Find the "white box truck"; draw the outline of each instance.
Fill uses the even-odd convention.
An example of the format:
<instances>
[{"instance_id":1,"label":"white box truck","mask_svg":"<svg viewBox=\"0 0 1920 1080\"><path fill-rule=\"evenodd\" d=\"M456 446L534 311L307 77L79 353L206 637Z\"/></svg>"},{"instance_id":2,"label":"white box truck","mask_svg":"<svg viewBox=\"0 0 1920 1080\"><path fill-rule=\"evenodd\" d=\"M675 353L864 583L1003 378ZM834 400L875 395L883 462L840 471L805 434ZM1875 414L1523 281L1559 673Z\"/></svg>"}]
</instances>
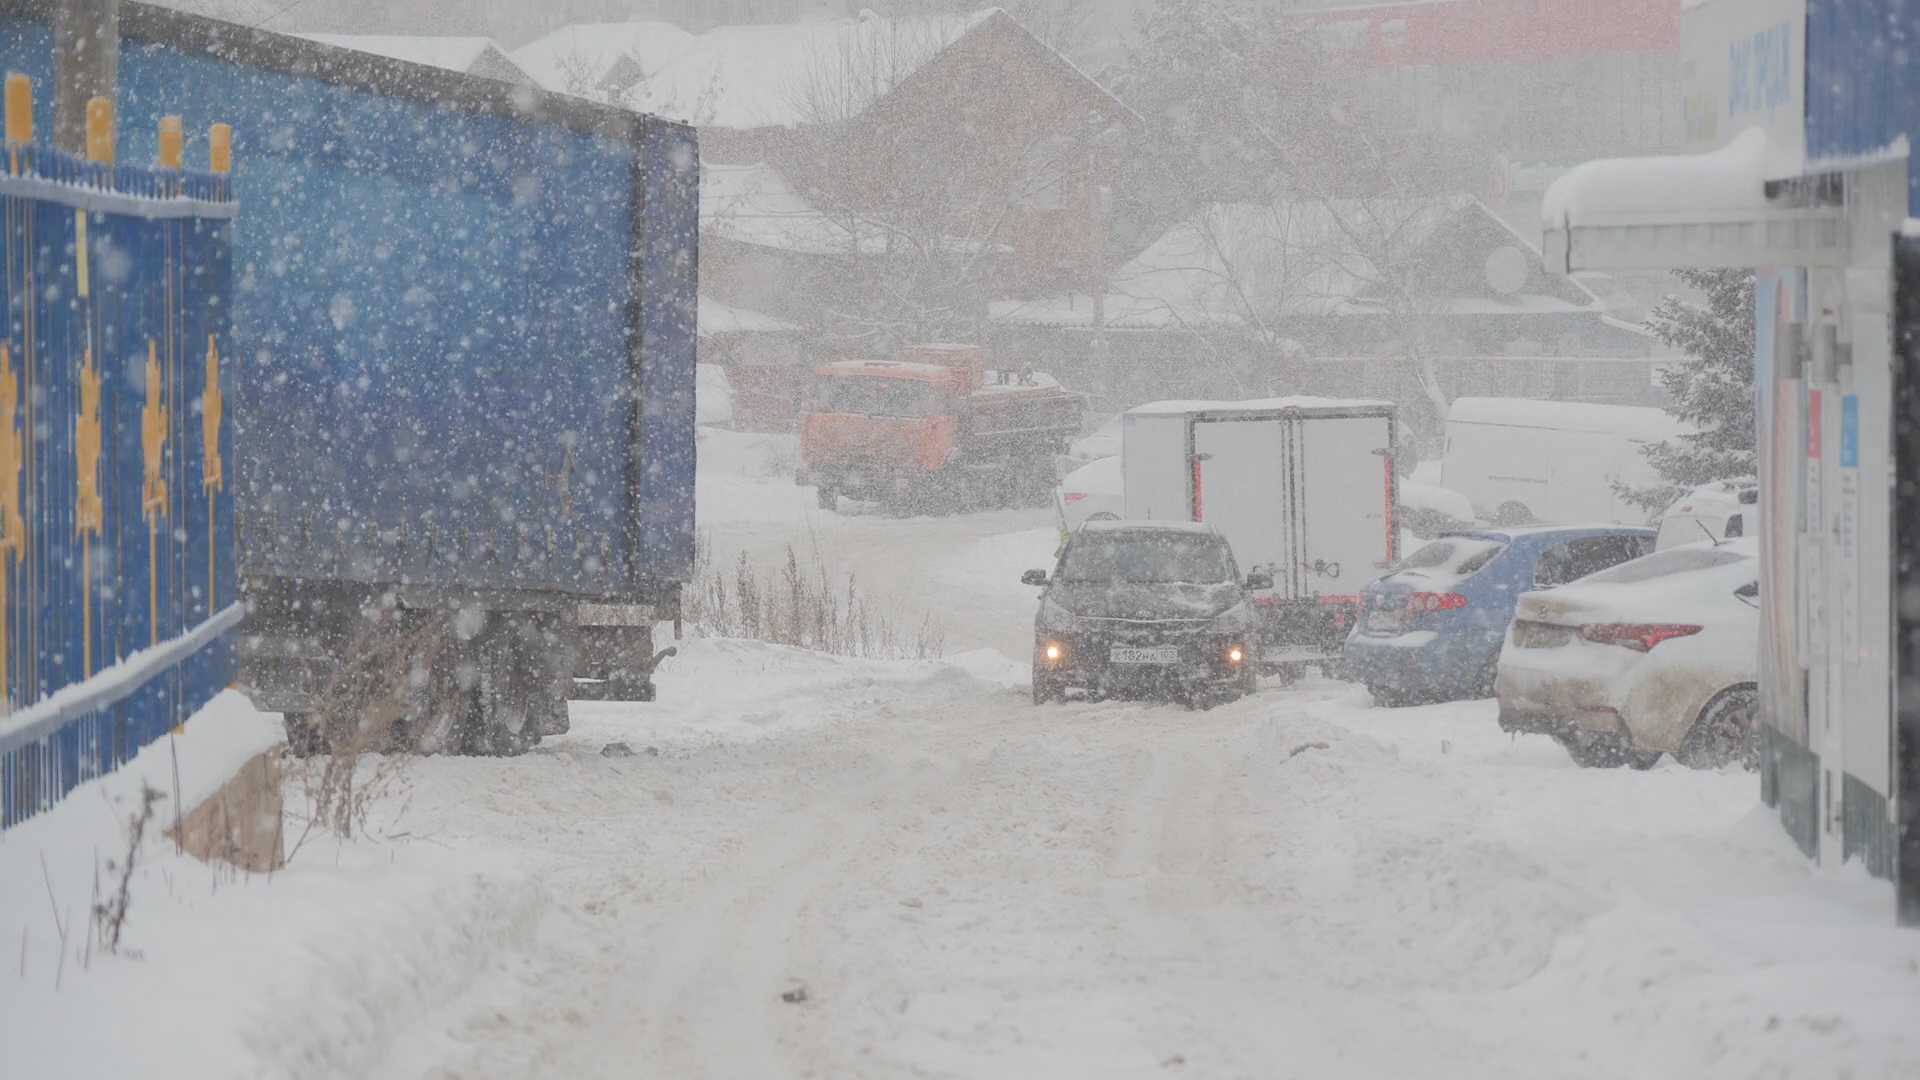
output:
<instances>
[{"instance_id":1,"label":"white box truck","mask_svg":"<svg viewBox=\"0 0 1920 1080\"><path fill-rule=\"evenodd\" d=\"M1261 667L1285 671L1298 664L1337 662L1360 607L1362 588L1398 558L1394 509L1397 499L1395 406L1386 402L1291 397L1239 402L1167 401L1140 406L1126 413L1121 434L1125 518L1208 522L1228 538L1242 573L1257 568L1272 572L1275 588L1254 598L1260 621Z\"/></svg>"},{"instance_id":2,"label":"white box truck","mask_svg":"<svg viewBox=\"0 0 1920 1080\"><path fill-rule=\"evenodd\" d=\"M1619 496L1615 481L1634 487L1658 486L1662 481L1644 455L1646 446L1678 437L1686 430L1675 418L1656 408L1522 399L1462 397L1450 406L1441 485L1466 496L1479 514L1497 525L1599 523L1644 524L1650 513Z\"/></svg>"}]
</instances>

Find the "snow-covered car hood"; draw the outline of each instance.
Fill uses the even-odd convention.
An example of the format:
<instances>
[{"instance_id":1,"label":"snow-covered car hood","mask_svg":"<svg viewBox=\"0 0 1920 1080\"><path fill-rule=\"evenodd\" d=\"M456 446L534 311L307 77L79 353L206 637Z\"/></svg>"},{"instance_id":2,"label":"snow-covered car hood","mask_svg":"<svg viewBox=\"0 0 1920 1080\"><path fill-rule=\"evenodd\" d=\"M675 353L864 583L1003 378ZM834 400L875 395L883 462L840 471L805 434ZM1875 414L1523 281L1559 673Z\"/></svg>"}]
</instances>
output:
<instances>
[{"instance_id":1,"label":"snow-covered car hood","mask_svg":"<svg viewBox=\"0 0 1920 1080\"><path fill-rule=\"evenodd\" d=\"M1195 620L1213 618L1245 599L1242 587L1232 582L1212 584L1166 583L1088 583L1062 582L1047 594L1052 601L1078 617L1144 620Z\"/></svg>"}]
</instances>

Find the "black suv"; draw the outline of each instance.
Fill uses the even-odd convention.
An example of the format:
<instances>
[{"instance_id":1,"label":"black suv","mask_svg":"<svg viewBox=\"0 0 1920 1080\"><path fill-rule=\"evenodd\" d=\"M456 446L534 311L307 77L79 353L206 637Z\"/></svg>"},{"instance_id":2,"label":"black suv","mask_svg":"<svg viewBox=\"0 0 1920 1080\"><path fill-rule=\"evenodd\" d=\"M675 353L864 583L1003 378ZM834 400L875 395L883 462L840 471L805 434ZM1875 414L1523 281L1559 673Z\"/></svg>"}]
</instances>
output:
<instances>
[{"instance_id":1,"label":"black suv","mask_svg":"<svg viewBox=\"0 0 1920 1080\"><path fill-rule=\"evenodd\" d=\"M1086 523L1068 539L1051 578L1044 569L1027 571L1023 583L1044 586L1037 617L1032 686L1036 704L1063 698L1069 689L1081 689L1095 697L1121 694L1167 696L1195 705L1251 694L1256 684L1252 650L1255 617L1246 590L1271 587L1271 579L1258 571L1241 580L1228 542L1208 525L1115 521Z\"/></svg>"}]
</instances>

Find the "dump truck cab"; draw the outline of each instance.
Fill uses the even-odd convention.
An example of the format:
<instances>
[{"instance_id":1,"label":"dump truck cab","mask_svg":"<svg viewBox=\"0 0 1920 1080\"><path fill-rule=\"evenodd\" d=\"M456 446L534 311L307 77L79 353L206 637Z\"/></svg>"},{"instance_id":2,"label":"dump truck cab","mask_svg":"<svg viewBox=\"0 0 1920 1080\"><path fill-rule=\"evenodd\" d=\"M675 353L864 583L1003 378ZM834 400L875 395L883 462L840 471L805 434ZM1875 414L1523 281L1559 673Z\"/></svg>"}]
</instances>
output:
<instances>
[{"instance_id":1,"label":"dump truck cab","mask_svg":"<svg viewBox=\"0 0 1920 1080\"><path fill-rule=\"evenodd\" d=\"M1083 403L1047 376L1031 372L990 369L983 349L958 345L913 346L900 360L842 358L816 368L801 429L801 466L796 482L815 485L821 508L833 509L842 495L920 510L970 509L998 503L1045 500L1052 488L1054 459L1079 429Z\"/></svg>"}]
</instances>

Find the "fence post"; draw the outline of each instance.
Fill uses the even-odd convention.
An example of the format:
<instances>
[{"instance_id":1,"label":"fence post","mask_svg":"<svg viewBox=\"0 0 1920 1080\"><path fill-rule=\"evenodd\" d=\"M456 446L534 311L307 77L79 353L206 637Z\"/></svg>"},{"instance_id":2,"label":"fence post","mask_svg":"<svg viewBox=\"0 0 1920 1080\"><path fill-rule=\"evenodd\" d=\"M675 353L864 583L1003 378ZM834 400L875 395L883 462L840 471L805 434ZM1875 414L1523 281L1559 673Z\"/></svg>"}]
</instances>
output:
<instances>
[{"instance_id":1,"label":"fence post","mask_svg":"<svg viewBox=\"0 0 1920 1080\"><path fill-rule=\"evenodd\" d=\"M57 0L54 22L55 78L55 148L75 156L86 156L88 143L86 118L89 100L95 97L115 98L117 88L120 0Z\"/></svg>"}]
</instances>

